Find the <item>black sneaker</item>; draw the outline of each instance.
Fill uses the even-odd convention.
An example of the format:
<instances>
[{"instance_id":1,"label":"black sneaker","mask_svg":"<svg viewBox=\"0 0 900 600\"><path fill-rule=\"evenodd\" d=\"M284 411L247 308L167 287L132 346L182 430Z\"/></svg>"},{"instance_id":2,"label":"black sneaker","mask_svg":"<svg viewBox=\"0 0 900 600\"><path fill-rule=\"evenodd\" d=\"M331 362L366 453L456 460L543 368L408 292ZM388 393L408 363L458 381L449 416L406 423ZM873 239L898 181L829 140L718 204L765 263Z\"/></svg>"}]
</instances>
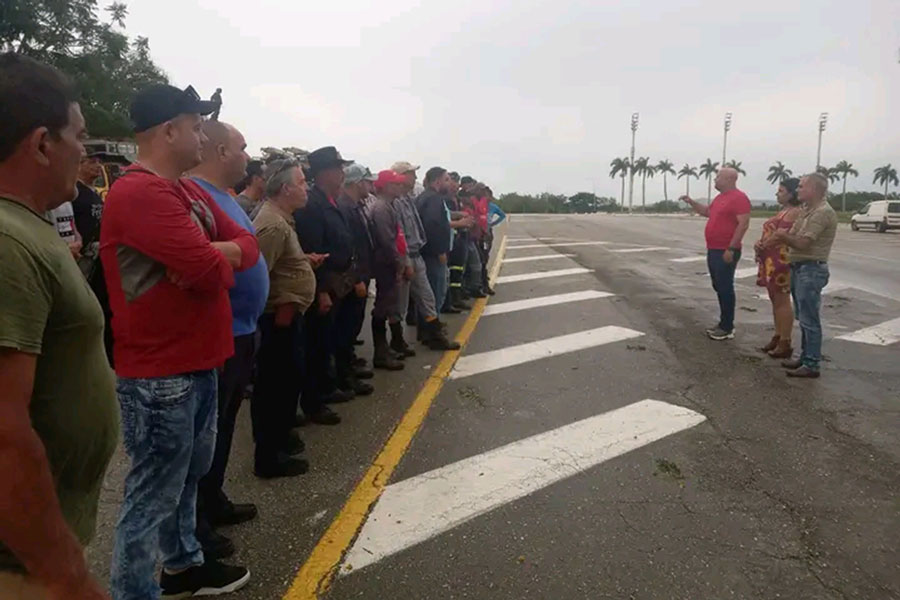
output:
<instances>
[{"instance_id":1,"label":"black sneaker","mask_svg":"<svg viewBox=\"0 0 900 600\"><path fill-rule=\"evenodd\" d=\"M196 596L211 596L225 594L237 591L243 587L249 582L250 576L248 569L236 566L225 565L214 560L208 560L202 565L190 568L185 571L175 574L168 574L164 570L160 578L161 600L179 600Z\"/></svg>"},{"instance_id":2,"label":"black sneaker","mask_svg":"<svg viewBox=\"0 0 900 600\"><path fill-rule=\"evenodd\" d=\"M355 368L354 371L354 376L358 379L362 380L366 380L374 378L374 373L372 370L365 368Z\"/></svg>"},{"instance_id":3,"label":"black sneaker","mask_svg":"<svg viewBox=\"0 0 900 600\"><path fill-rule=\"evenodd\" d=\"M211 524L215 527L222 526L237 525L252 520L257 516L258 512L256 505L251 503L241 504L232 503L230 501L223 505L221 509L215 511L211 511L210 518Z\"/></svg>"},{"instance_id":4,"label":"black sneaker","mask_svg":"<svg viewBox=\"0 0 900 600\"><path fill-rule=\"evenodd\" d=\"M236 550L233 541L227 537L209 528L202 536L198 535L203 551L205 557L213 560L226 558L232 556Z\"/></svg>"},{"instance_id":5,"label":"black sneaker","mask_svg":"<svg viewBox=\"0 0 900 600\"><path fill-rule=\"evenodd\" d=\"M356 396L355 392L351 390L344 390L338 388L328 394L327 394L322 397L322 402L326 404L336 404L349 402Z\"/></svg>"},{"instance_id":6,"label":"black sneaker","mask_svg":"<svg viewBox=\"0 0 900 600\"><path fill-rule=\"evenodd\" d=\"M261 479L269 479L298 476L307 473L309 469L309 463L304 459L299 459L293 458L280 454L273 462L259 463L255 463L254 474Z\"/></svg>"},{"instance_id":7,"label":"black sneaker","mask_svg":"<svg viewBox=\"0 0 900 600\"><path fill-rule=\"evenodd\" d=\"M281 446L281 451L288 456L295 456L302 453L306 447L304 442L295 431L291 430Z\"/></svg>"},{"instance_id":8,"label":"black sneaker","mask_svg":"<svg viewBox=\"0 0 900 600\"><path fill-rule=\"evenodd\" d=\"M315 412L307 416L309 422L321 425L338 425L341 421L340 416L326 406L323 406Z\"/></svg>"}]
</instances>

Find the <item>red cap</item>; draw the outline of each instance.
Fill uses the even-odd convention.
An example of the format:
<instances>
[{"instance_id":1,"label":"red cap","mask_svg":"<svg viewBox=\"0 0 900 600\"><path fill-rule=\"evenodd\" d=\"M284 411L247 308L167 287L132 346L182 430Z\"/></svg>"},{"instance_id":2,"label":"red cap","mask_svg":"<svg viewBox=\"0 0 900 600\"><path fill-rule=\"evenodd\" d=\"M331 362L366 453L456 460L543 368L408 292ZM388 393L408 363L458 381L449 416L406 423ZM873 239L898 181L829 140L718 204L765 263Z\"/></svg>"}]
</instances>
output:
<instances>
[{"instance_id":1,"label":"red cap","mask_svg":"<svg viewBox=\"0 0 900 600\"><path fill-rule=\"evenodd\" d=\"M377 178L374 183L376 189L382 189L386 185L392 183L406 183L407 180L405 176L398 173L392 170L383 170L378 173Z\"/></svg>"}]
</instances>

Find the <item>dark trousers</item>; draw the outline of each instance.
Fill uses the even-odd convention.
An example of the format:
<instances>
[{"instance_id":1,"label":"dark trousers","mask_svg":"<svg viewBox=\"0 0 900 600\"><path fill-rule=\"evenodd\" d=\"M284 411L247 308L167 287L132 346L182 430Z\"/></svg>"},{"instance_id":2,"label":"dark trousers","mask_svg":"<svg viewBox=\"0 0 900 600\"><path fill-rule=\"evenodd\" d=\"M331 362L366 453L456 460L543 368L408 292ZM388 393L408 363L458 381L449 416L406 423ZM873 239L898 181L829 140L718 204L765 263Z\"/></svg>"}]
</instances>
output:
<instances>
[{"instance_id":1,"label":"dark trousers","mask_svg":"<svg viewBox=\"0 0 900 600\"><path fill-rule=\"evenodd\" d=\"M454 245L448 260L450 275L450 279L449 288L462 289L465 271L465 267L468 257L468 236L457 235L454 241Z\"/></svg>"},{"instance_id":2,"label":"dark trousers","mask_svg":"<svg viewBox=\"0 0 900 600\"><path fill-rule=\"evenodd\" d=\"M709 249L707 255L707 263L713 287L717 294L720 310L720 318L718 326L722 331L731 332L734 328L734 323L736 300L734 285L735 270L741 256L741 251L735 251L731 264L725 262L723 258L724 250L717 250Z\"/></svg>"},{"instance_id":3,"label":"dark trousers","mask_svg":"<svg viewBox=\"0 0 900 600\"><path fill-rule=\"evenodd\" d=\"M373 308L372 316L375 321L385 321L395 315L398 303L399 284L395 267L391 266L376 265L374 270L376 278L376 297Z\"/></svg>"},{"instance_id":4,"label":"dark trousers","mask_svg":"<svg viewBox=\"0 0 900 600\"><path fill-rule=\"evenodd\" d=\"M289 326L279 327L274 324L274 314L266 313L258 320L261 337L257 365L257 370L251 409L254 437L256 444L256 463L261 464L275 460L278 452L295 423L298 399L304 379L304 318L298 314Z\"/></svg>"},{"instance_id":5,"label":"dark trousers","mask_svg":"<svg viewBox=\"0 0 900 600\"><path fill-rule=\"evenodd\" d=\"M339 380L350 373L352 360L354 355L354 343L361 330L366 305L367 297L359 298L353 290L342 300L336 315L336 321L335 325L336 335L335 366Z\"/></svg>"},{"instance_id":6,"label":"dark trousers","mask_svg":"<svg viewBox=\"0 0 900 600\"><path fill-rule=\"evenodd\" d=\"M361 299L357 304L356 302L357 318L353 340L357 339L361 333L365 319L365 313L368 302L368 294L366 297ZM364 282L368 293L371 286L371 279L366 279Z\"/></svg>"},{"instance_id":7,"label":"dark trousers","mask_svg":"<svg viewBox=\"0 0 900 600\"><path fill-rule=\"evenodd\" d=\"M223 491L226 470L230 453L237 416L247 388L250 382L258 347L257 333L234 337L234 355L226 361L223 368L218 375L218 396L217 435L212 465L208 473L198 483L198 532L202 528L201 520L205 521L208 513L221 510L228 501Z\"/></svg>"},{"instance_id":8,"label":"dark trousers","mask_svg":"<svg viewBox=\"0 0 900 600\"><path fill-rule=\"evenodd\" d=\"M342 300L334 300L331 309L324 315L319 313L318 299L308 309L305 316L305 339L306 373L303 383L300 405L305 415L313 414L323 406L322 398L336 389L336 384L333 363L337 347L336 334L337 313L341 311Z\"/></svg>"}]
</instances>

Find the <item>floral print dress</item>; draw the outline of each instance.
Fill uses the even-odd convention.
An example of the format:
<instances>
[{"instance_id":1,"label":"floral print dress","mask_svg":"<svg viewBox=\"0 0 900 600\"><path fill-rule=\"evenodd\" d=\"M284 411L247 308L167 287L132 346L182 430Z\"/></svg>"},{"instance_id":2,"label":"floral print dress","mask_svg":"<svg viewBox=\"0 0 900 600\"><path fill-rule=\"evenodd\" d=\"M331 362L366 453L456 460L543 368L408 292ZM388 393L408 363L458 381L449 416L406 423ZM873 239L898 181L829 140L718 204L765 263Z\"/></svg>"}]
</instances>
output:
<instances>
[{"instance_id":1,"label":"floral print dress","mask_svg":"<svg viewBox=\"0 0 900 600\"><path fill-rule=\"evenodd\" d=\"M771 292L790 293L790 268L787 256L788 248L786 243L767 247L757 254L756 260L759 266L757 281L758 286L765 287ZM764 242L778 230L790 231L794 223L798 212L797 208L786 208L765 222L760 242Z\"/></svg>"}]
</instances>

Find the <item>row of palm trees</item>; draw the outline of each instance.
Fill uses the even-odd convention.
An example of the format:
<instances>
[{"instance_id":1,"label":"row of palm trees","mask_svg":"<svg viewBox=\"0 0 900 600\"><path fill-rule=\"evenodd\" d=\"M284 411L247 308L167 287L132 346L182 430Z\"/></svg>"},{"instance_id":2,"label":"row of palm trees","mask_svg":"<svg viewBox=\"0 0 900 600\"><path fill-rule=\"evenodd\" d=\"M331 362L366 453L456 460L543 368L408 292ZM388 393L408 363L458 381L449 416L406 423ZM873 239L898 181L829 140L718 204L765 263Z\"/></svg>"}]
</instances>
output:
<instances>
[{"instance_id":1,"label":"row of palm trees","mask_svg":"<svg viewBox=\"0 0 900 600\"><path fill-rule=\"evenodd\" d=\"M631 173L641 178L642 207L646 207L646 180L660 173L663 178L664 199L668 202L667 175L676 175L678 179L684 178L686 186L685 193L690 196L690 179L706 178L708 186L708 198L712 197L712 181L721 164L709 158L697 168L686 163L680 170L676 171L672 162L666 159L653 164L648 157L640 157L634 160L633 170L629 157L613 159L610 164L610 178L621 177L621 201L624 207L626 177ZM847 161L843 160L833 167L819 167L818 171L828 178L831 183L843 180L842 201L842 210L846 209L846 185L848 176L857 177L860 173ZM897 169L888 164L874 170L874 183L884 186L885 199L887 199L889 185L900 186ZM781 161L777 162L769 168L767 179L773 185L793 176L793 171L787 168ZM740 175L747 175L740 161L730 160L723 166L734 168Z\"/></svg>"}]
</instances>

